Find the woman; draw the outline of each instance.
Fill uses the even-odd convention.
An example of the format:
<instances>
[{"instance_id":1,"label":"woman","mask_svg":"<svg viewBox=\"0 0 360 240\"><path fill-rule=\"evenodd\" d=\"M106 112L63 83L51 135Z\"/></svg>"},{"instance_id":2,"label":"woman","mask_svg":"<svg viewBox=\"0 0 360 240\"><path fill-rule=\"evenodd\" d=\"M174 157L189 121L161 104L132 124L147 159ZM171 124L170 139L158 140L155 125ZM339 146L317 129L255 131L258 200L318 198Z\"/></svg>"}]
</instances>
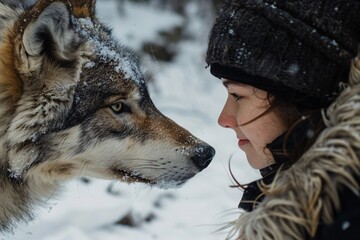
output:
<instances>
[{"instance_id":1,"label":"woman","mask_svg":"<svg viewBox=\"0 0 360 240\"><path fill-rule=\"evenodd\" d=\"M234 227L230 236L241 239L360 239L360 195L359 191L360 155L360 87L356 85L360 80L360 62L357 58L353 63L350 83L348 79L352 59L356 58L360 36L360 22L358 18L360 11L360 2L355 0L348 1L336 0L261 0L226 0L219 9L210 36L206 60L211 69L211 73L220 79L228 92L228 98L219 117L219 125L235 130L239 147L244 151L251 166L260 170L263 178L246 186L239 207L245 210L238 220L231 223Z\"/></svg>"}]
</instances>

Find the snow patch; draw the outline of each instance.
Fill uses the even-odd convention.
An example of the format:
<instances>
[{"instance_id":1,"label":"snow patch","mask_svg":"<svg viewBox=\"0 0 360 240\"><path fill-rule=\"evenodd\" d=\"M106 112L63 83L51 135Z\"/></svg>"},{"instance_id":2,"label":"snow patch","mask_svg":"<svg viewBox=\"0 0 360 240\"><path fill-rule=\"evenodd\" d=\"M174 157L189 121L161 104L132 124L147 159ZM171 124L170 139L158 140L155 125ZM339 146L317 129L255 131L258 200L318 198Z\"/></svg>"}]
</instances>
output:
<instances>
[{"instance_id":1,"label":"snow patch","mask_svg":"<svg viewBox=\"0 0 360 240\"><path fill-rule=\"evenodd\" d=\"M135 61L135 57L125 46L121 45L109 36L104 39L100 38L101 34L104 38L104 31L101 25L93 22L90 18L79 18L72 17L72 23L74 24L76 31L90 41L91 45L92 45L96 55L100 61L110 64L114 65L114 72L124 74L125 79L130 79L134 81L139 85L144 85L145 83ZM88 63L86 67L95 67L95 62L94 64Z\"/></svg>"}]
</instances>

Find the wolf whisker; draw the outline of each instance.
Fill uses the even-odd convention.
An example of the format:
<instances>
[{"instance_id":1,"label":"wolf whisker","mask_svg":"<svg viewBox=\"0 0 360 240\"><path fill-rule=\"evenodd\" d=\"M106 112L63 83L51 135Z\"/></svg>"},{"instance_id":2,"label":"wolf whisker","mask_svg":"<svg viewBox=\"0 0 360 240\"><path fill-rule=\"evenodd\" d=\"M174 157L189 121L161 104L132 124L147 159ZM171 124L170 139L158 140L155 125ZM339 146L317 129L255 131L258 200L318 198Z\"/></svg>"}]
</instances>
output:
<instances>
[{"instance_id":1,"label":"wolf whisker","mask_svg":"<svg viewBox=\"0 0 360 240\"><path fill-rule=\"evenodd\" d=\"M82 178L80 177L85 176L87 175L82 173L85 171L83 170L86 169L88 165L88 161L86 161L80 171L78 175L78 178Z\"/></svg>"}]
</instances>

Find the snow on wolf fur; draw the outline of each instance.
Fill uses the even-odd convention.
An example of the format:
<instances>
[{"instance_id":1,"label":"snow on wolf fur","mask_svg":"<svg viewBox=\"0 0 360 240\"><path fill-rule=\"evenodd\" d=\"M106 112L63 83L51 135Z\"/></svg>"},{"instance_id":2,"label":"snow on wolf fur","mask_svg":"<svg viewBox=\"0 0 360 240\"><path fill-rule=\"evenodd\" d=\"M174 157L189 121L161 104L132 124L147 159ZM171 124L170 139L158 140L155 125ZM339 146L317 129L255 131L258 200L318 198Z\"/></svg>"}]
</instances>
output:
<instances>
[{"instance_id":1,"label":"snow on wolf fur","mask_svg":"<svg viewBox=\"0 0 360 240\"><path fill-rule=\"evenodd\" d=\"M150 99L143 76L139 69L135 56L112 38L110 30L102 25L95 16L95 0L40 0L30 6L20 1L0 0L0 172L0 184L2 192L0 196L0 232L12 230L20 221L28 221L32 219L32 209L54 195L62 181L81 176L89 176L126 182L142 182L167 188L180 185L208 166L214 155L214 148L195 137L159 112Z\"/></svg>"}]
</instances>

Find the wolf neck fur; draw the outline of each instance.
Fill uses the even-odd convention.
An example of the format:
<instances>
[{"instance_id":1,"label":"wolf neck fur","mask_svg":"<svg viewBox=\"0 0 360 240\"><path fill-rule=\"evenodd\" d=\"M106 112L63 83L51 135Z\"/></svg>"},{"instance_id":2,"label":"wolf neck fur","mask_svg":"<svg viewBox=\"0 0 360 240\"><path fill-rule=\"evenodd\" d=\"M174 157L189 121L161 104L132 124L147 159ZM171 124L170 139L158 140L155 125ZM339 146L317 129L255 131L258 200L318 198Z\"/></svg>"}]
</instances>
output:
<instances>
[{"instance_id":1,"label":"wolf neck fur","mask_svg":"<svg viewBox=\"0 0 360 240\"><path fill-rule=\"evenodd\" d=\"M0 178L0 187L1 191L0 198L0 204L1 208L0 215L0 233L5 232L12 231L17 224L21 223L25 223L33 219L33 215L32 213L36 206L43 205L47 199L49 199L58 190L58 183L51 183L53 184L38 181L34 181L31 177L25 181L21 179L13 179L9 177L8 166L4 160L7 156L1 155Z\"/></svg>"}]
</instances>

